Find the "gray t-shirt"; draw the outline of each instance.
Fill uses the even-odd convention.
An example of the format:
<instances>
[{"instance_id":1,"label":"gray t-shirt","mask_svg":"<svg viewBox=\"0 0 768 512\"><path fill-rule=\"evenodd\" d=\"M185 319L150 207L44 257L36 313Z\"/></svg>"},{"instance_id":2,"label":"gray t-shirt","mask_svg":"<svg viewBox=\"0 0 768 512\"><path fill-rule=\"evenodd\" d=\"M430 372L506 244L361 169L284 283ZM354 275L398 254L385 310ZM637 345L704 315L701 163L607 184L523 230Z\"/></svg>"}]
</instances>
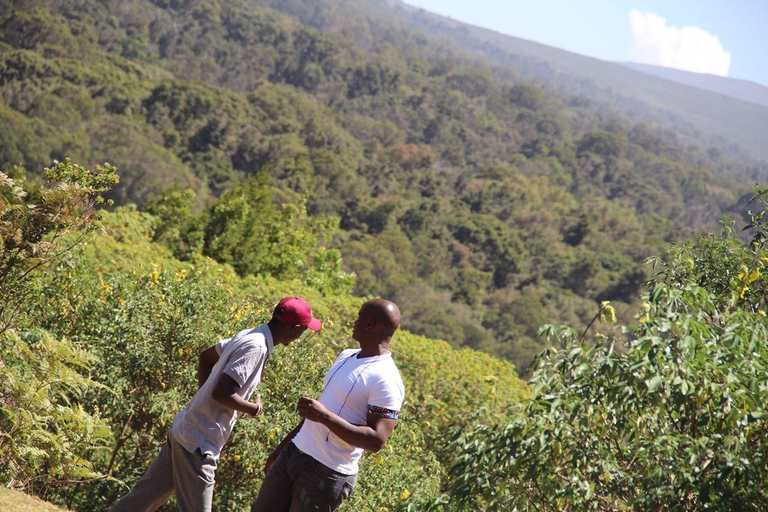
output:
<instances>
[{"instance_id":1,"label":"gray t-shirt","mask_svg":"<svg viewBox=\"0 0 768 512\"><path fill-rule=\"evenodd\" d=\"M222 405L211 397L213 389L223 372L235 380L240 387L236 393L246 400L249 400L260 381L264 365L274 348L272 334L267 324L263 324L253 329L243 330L231 339L223 340L215 346L220 357L207 380L194 396L185 409L176 414L173 419L172 434L175 440L191 453L199 448L202 453L218 458L223 447L229 438L239 412Z\"/></svg>"}]
</instances>

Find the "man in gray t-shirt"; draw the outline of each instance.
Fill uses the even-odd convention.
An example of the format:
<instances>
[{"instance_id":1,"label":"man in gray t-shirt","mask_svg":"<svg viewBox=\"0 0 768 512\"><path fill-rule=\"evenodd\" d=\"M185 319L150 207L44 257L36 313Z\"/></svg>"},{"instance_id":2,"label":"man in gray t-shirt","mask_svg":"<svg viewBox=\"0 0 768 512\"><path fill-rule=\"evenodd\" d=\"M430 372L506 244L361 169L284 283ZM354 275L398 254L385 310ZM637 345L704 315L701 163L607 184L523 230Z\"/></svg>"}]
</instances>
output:
<instances>
[{"instance_id":1,"label":"man in gray t-shirt","mask_svg":"<svg viewBox=\"0 0 768 512\"><path fill-rule=\"evenodd\" d=\"M243 330L230 339L222 341L202 352L199 359L198 375L199 389L185 409L175 415L169 435L158 456L132 490L112 507L111 512L136 512L157 510L175 492L180 511L211 511L215 473L220 452L230 435L240 412L254 418L261 412L263 405L259 396L252 403L250 399L261 379L263 368L275 345L287 345L298 338L308 328L314 331L320 330L321 322L313 317L308 303L299 297L286 297L277 305L270 321L255 328Z\"/></svg>"}]
</instances>

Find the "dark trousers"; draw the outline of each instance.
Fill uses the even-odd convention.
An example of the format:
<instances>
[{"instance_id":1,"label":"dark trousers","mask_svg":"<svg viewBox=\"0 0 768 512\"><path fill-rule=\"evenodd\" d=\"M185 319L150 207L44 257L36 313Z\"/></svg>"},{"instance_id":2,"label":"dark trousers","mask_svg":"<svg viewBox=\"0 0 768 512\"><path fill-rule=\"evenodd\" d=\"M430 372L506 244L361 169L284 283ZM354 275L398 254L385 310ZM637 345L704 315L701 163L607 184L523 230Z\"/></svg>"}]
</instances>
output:
<instances>
[{"instance_id":1,"label":"dark trousers","mask_svg":"<svg viewBox=\"0 0 768 512\"><path fill-rule=\"evenodd\" d=\"M251 512L333 512L350 496L357 479L357 475L344 475L327 467L301 451L290 441L281 453L265 478L256 501L252 505Z\"/></svg>"}]
</instances>

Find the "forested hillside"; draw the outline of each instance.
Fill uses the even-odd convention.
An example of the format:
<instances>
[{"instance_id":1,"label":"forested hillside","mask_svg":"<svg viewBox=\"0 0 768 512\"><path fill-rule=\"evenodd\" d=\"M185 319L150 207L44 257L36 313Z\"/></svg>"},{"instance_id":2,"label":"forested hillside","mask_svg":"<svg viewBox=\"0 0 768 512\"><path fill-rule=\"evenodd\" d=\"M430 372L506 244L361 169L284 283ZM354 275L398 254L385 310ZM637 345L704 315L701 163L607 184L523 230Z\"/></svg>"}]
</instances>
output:
<instances>
[{"instance_id":1,"label":"forested hillside","mask_svg":"<svg viewBox=\"0 0 768 512\"><path fill-rule=\"evenodd\" d=\"M616 323L615 310L607 301L598 306L585 331L547 325L542 332L554 345L536 356L530 389L517 377L511 364L471 349L453 350L448 344L399 331L392 347L408 391L399 426L383 451L363 459L359 485L342 510L633 510L763 510L767 502L766 355L763 341L768 331L765 309L768 228L767 189L757 187L751 218L752 240L739 241L732 221L724 221L721 235L702 236L695 244L674 245L654 262L659 270L634 321L593 336L592 325ZM0 173L0 413L0 478L8 485L76 510L105 510L138 478L167 434L171 418L195 390L195 355L218 338L266 319L277 297L295 293L307 296L326 325L320 337L304 339L272 356L260 391L269 407L256 421L241 420L219 463L214 507L223 510L246 510L260 485L262 465L272 446L298 421L294 405L299 396L317 394L322 375L345 340L359 299L349 295L350 277L331 264L334 250L315 245L317 261L301 260L313 227L285 219L304 219L301 209L289 204L274 215L261 216L265 232L287 242L288 261L280 254L262 254L261 261L277 270L288 268L290 277L238 277L231 267L194 254L191 262L178 261L153 240L163 218L122 206L98 221L103 195L119 180L112 165L87 170L67 160L46 169L44 182ZM240 235L242 223L226 224L218 240ZM13 506L13 496L0 496L2 507Z\"/></svg>"},{"instance_id":2,"label":"forested hillside","mask_svg":"<svg viewBox=\"0 0 768 512\"><path fill-rule=\"evenodd\" d=\"M518 70L528 79L580 97L580 101L590 101L594 108L609 112L617 110L635 121L653 121L693 143L724 147L730 157L745 160L745 166L755 165L749 160L768 161L768 135L764 128L768 121L768 108L764 101L751 101L766 93L761 86L723 78L721 84L714 78L667 80L668 76L683 77L673 72L648 73L646 69L629 69L620 63L608 62L466 24L392 1L394 11L410 16L416 25L432 35L450 40L453 44L486 57L490 60Z\"/></svg>"},{"instance_id":3,"label":"forested hillside","mask_svg":"<svg viewBox=\"0 0 768 512\"><path fill-rule=\"evenodd\" d=\"M405 328L512 359L522 373L541 344L534 333L546 321L584 327L596 304L610 299L624 318L631 317L648 270L641 262L670 241L681 241L715 227L723 211L742 220L748 189L764 170L727 160L717 148L701 146L649 124L634 124L585 100L525 82L515 69L482 62L399 24L402 18L374 2L294 1L42 1L0 1L0 167L22 166L34 174L54 160L67 156L88 164L107 161L120 167L122 180L110 195L118 204L135 203L160 215L173 232L161 229L153 235L183 260L201 253L233 264L242 276L264 271L258 256L244 262L241 240L259 248L261 227L244 217L250 211L233 187L250 187L249 201L302 204L315 223L339 226L328 246L340 249L346 270L356 275L356 294L390 296L407 312ZM241 223L240 236L217 242L222 221Z\"/></svg>"},{"instance_id":4,"label":"forested hillside","mask_svg":"<svg viewBox=\"0 0 768 512\"><path fill-rule=\"evenodd\" d=\"M279 297L296 294L306 297L325 326L321 333L274 351L259 390L267 407L263 416L239 421L218 465L214 509L246 511L259 488L267 455L297 420L297 398L319 393L323 375L338 351L354 344L347 338L356 312L367 297L384 296L399 303L405 323L391 345L408 391L400 423L383 451L364 457L358 486L342 511L672 510L765 510L768 505L768 387L766 293L768 289L768 206L764 164L731 159L738 149L711 145L696 137L628 121L610 104L527 82L518 68L492 64L444 41L433 40L382 3L361 1L132 0L0 1L0 478L3 484L76 511L104 511L142 474L169 432L172 417L195 391L197 354L219 339L266 320Z\"/></svg>"}]
</instances>

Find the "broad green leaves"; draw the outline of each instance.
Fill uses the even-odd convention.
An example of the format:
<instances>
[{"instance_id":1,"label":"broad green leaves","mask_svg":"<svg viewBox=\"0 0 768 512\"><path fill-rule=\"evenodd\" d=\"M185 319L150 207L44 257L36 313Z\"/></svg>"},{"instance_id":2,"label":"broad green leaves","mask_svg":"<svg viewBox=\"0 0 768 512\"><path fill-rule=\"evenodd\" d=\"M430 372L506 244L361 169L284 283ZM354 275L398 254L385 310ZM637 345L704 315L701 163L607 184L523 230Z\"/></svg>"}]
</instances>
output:
<instances>
[{"instance_id":1,"label":"broad green leaves","mask_svg":"<svg viewBox=\"0 0 768 512\"><path fill-rule=\"evenodd\" d=\"M531 383L535 397L511 408L512 419L506 424L463 433L455 438L450 447L458 454L449 472L453 480L450 491L454 506L491 510L760 510L768 504L768 436L764 421L768 399L768 352L763 344L768 336L768 320L763 312L765 296L762 270L766 253L761 233L765 225L760 215L753 215L754 242L741 243L729 223L725 223L722 236L703 236L697 244L671 248L669 257L655 261L661 270L651 282L637 323L625 325L607 338L596 336L596 344L587 344L572 329L549 327L541 330L557 347L540 354ZM610 316L605 302L596 316Z\"/></svg>"}]
</instances>

